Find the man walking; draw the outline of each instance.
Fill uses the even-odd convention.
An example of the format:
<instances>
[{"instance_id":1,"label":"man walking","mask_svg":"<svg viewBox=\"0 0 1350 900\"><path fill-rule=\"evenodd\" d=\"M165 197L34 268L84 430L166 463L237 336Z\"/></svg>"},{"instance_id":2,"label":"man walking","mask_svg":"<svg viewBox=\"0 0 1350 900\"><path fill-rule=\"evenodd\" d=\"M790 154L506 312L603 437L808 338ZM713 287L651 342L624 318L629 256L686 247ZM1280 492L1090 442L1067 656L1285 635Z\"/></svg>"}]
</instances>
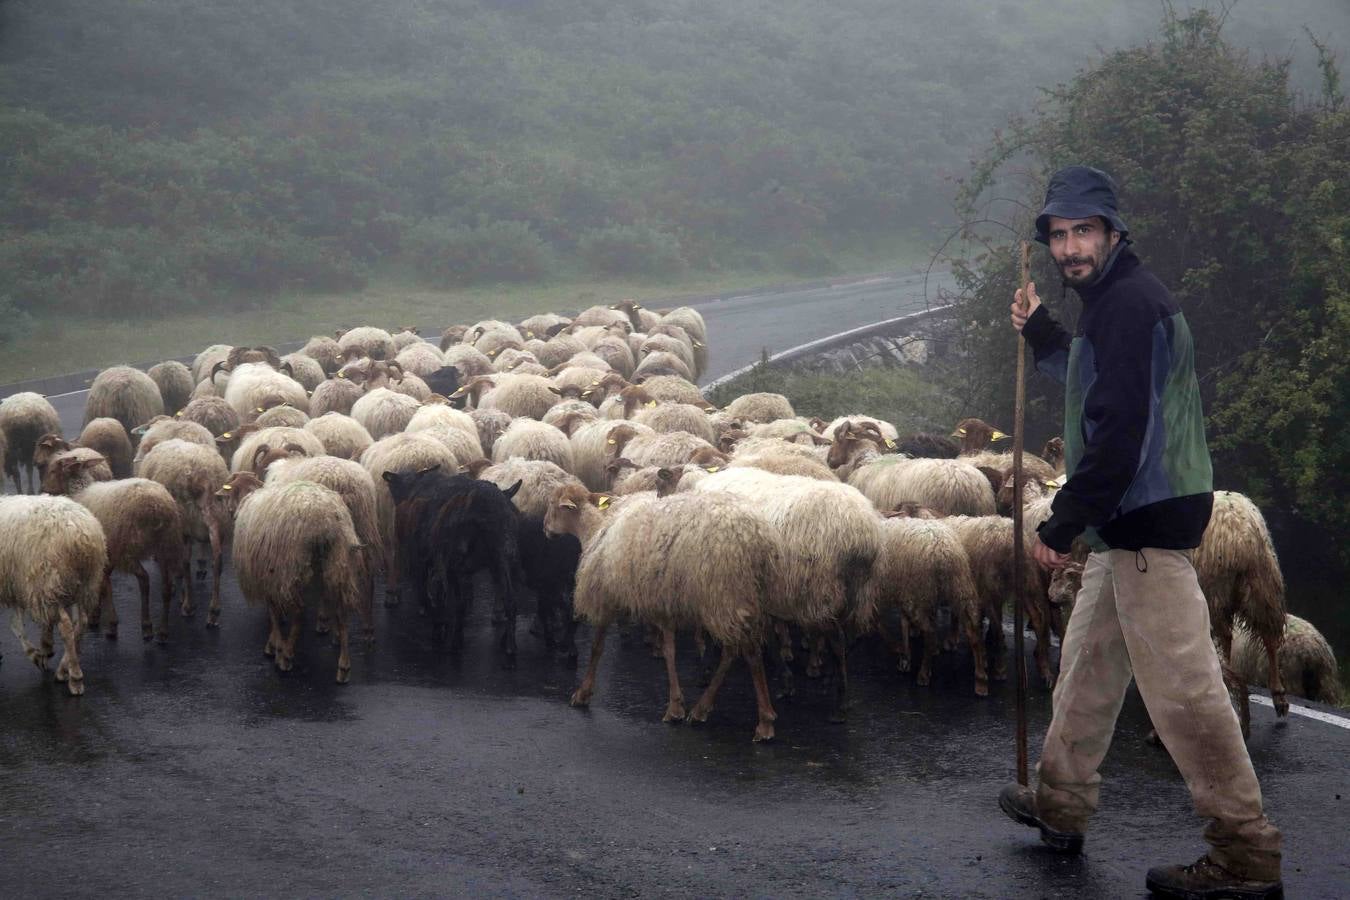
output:
<instances>
[{"instance_id":1,"label":"man walking","mask_svg":"<svg viewBox=\"0 0 1350 900\"><path fill-rule=\"evenodd\" d=\"M1068 476L1030 552L1047 569L1065 566L1072 542L1081 536L1091 548L1062 647L1060 676L1053 695L1053 715L1037 769L1038 788L1008 785L999 796L1000 807L1016 821L1039 829L1042 841L1063 852L1080 853L1088 821L1097 807L1102 762L1132 675L1159 736L1180 769L1199 814L1212 820L1204 833L1210 851L1193 865L1150 869L1146 885L1157 896L1173 898L1282 898L1280 833L1263 814L1261 792L1224 685L1212 640L1207 606L1188 552L1199 544L1212 509L1212 479L1190 334L1184 317L1167 290L1131 250L1110 177L1093 167L1071 166L1052 175L1042 213L1036 220L1037 240L1047 245L1066 285L1076 290L1083 304L1077 334L1071 337L1039 303L1034 284L1016 294L1011 320L1033 348L1037 368L1066 384L1065 457Z\"/></svg>"}]
</instances>

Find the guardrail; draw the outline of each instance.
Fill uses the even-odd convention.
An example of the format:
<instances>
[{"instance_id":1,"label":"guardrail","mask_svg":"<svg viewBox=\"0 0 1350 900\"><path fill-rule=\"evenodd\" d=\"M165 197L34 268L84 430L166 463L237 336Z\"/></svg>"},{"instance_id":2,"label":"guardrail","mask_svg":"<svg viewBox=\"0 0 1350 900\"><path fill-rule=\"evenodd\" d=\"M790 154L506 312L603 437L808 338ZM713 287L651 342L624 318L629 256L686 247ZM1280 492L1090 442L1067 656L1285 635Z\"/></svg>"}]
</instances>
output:
<instances>
[{"instance_id":1,"label":"guardrail","mask_svg":"<svg viewBox=\"0 0 1350 900\"><path fill-rule=\"evenodd\" d=\"M741 367L717 378L702 387L701 391L705 397L719 387L754 370L757 366L766 365L772 366L787 364L803 358L851 344L872 337L886 335L898 326L906 325L925 320L952 308L950 303L862 326L802 344L774 354L767 359Z\"/></svg>"}]
</instances>

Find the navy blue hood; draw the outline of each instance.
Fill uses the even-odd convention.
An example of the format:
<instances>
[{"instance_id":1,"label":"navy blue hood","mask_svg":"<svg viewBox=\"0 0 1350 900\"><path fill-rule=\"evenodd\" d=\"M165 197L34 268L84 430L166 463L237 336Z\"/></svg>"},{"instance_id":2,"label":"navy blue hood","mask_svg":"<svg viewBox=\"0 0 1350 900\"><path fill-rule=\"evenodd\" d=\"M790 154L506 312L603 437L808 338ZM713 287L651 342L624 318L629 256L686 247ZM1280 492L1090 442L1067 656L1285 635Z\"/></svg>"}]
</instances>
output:
<instances>
[{"instance_id":1,"label":"navy blue hood","mask_svg":"<svg viewBox=\"0 0 1350 900\"><path fill-rule=\"evenodd\" d=\"M1114 230L1120 233L1123 241L1129 231L1118 211L1115 184L1106 172L1087 166L1076 165L1064 168L1052 175L1047 189L1044 206L1036 221L1036 241L1048 245L1048 224L1051 216L1069 219L1083 219L1098 216L1105 218Z\"/></svg>"}]
</instances>

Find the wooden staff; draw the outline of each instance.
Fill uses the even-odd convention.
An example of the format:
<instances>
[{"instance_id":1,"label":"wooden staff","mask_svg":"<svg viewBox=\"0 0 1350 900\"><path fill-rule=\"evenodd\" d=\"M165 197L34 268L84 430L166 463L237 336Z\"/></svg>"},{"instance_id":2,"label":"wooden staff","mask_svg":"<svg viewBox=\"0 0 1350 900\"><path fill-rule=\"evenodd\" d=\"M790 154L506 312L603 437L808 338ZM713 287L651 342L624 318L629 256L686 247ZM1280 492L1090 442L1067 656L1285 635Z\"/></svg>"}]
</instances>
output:
<instances>
[{"instance_id":1,"label":"wooden staff","mask_svg":"<svg viewBox=\"0 0 1350 900\"><path fill-rule=\"evenodd\" d=\"M1024 614L1020 594L1026 575L1026 556L1023 537L1023 498L1024 484L1023 461L1024 435L1025 373L1025 339L1019 331L1018 339L1013 438L1013 473L1014 495L1013 512L1014 586L1014 652L1016 709L1017 779L1020 785L1028 785L1027 719L1026 708L1026 673L1024 647ZM1031 243L1025 240L1021 242L1020 274L1023 312L1029 304Z\"/></svg>"}]
</instances>

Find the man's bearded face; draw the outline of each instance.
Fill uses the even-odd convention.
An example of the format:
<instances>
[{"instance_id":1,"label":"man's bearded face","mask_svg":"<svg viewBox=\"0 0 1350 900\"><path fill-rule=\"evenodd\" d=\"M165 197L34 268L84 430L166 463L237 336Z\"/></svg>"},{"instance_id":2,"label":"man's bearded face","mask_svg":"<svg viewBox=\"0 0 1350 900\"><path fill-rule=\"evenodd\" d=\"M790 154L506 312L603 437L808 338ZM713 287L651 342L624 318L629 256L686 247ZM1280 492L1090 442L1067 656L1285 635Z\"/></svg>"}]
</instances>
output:
<instances>
[{"instance_id":1,"label":"man's bearded face","mask_svg":"<svg viewBox=\"0 0 1350 900\"><path fill-rule=\"evenodd\" d=\"M1119 240L1119 233L1108 229L1102 218L1072 219L1051 217L1048 228L1049 248L1066 284L1073 287L1079 287L1093 283L1100 275L1111 252Z\"/></svg>"}]
</instances>

